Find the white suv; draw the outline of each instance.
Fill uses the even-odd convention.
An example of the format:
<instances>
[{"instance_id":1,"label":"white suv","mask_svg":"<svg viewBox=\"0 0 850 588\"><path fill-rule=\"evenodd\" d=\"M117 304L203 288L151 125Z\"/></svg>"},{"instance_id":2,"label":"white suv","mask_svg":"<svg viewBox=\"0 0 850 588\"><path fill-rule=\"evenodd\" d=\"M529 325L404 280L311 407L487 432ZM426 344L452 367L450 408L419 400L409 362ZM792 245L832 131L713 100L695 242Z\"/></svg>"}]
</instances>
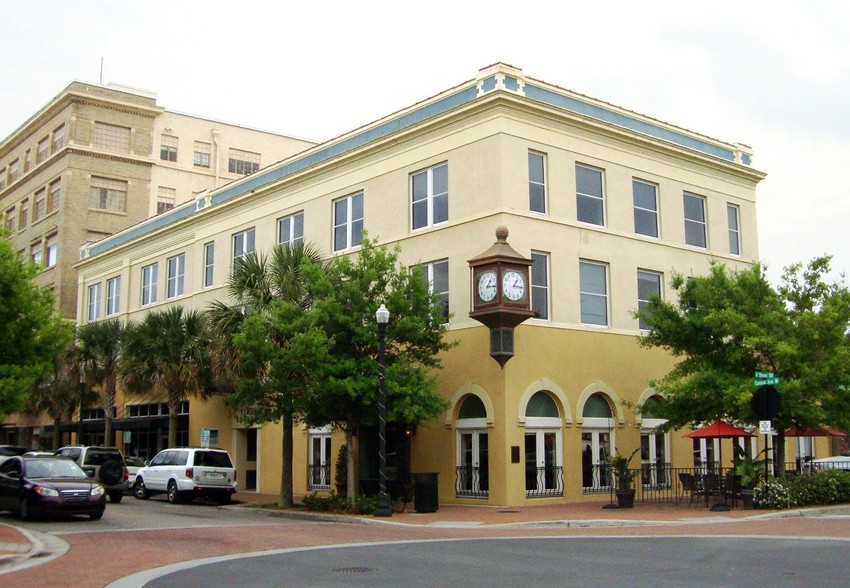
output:
<instances>
[{"instance_id":1,"label":"white suv","mask_svg":"<svg viewBox=\"0 0 850 588\"><path fill-rule=\"evenodd\" d=\"M150 461L149 465L138 470L133 483L133 494L138 499L147 499L151 494L166 493L169 503L177 503L199 496L203 496L214 499L218 504L228 504L237 490L236 472L227 451L219 449L195 448L169 448L160 452Z\"/></svg>"}]
</instances>

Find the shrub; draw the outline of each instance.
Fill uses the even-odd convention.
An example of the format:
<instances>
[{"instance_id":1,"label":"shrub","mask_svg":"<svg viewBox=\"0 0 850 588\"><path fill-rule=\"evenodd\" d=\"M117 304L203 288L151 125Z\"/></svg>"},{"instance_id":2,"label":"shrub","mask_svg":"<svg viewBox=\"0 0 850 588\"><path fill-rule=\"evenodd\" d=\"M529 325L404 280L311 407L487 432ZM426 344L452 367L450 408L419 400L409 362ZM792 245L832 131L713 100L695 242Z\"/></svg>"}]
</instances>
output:
<instances>
[{"instance_id":1,"label":"shrub","mask_svg":"<svg viewBox=\"0 0 850 588\"><path fill-rule=\"evenodd\" d=\"M777 509L789 508L796 505L787 486L775 479L770 480L761 484L754 489L754 505L756 508Z\"/></svg>"},{"instance_id":2,"label":"shrub","mask_svg":"<svg viewBox=\"0 0 850 588\"><path fill-rule=\"evenodd\" d=\"M378 503L378 497L371 495L364 495L357 498L356 507L356 511L360 514L369 515L374 514Z\"/></svg>"},{"instance_id":3,"label":"shrub","mask_svg":"<svg viewBox=\"0 0 850 588\"><path fill-rule=\"evenodd\" d=\"M305 508L311 511L324 512L345 513L350 510L350 503L347 499L332 492L328 494L320 494L317 492L312 492L304 497L303 502Z\"/></svg>"}]
</instances>

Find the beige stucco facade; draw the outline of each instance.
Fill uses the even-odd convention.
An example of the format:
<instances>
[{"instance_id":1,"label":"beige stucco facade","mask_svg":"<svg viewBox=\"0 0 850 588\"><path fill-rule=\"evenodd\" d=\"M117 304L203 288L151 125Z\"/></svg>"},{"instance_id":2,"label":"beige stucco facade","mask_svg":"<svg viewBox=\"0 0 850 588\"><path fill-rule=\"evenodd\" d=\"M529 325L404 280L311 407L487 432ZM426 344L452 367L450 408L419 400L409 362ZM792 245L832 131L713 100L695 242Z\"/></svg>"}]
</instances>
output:
<instances>
[{"instance_id":1,"label":"beige stucco facade","mask_svg":"<svg viewBox=\"0 0 850 588\"><path fill-rule=\"evenodd\" d=\"M120 276L120 302L114 318L138 321L150 310L176 304L202 309L213 300L226 300L225 285L234 255L234 236L252 229L257 251L267 251L278 242L278 222L292 214L303 215L303 237L330 255L356 254L358 246L334 248L334 202L362 193L364 229L382 244L399 245L405 265L447 263L450 327L447 337L458 344L444 355L444 368L438 375L439 391L452 405L437 421L420 424L410 441L413 472L438 472L440 502L472 501L498 505L605 498L596 485L588 486L588 452L617 450L628 455L648 433L643 417L630 407L654 395L649 382L670 370L674 360L661 351L640 348L638 320L632 314L638 306L638 271L658 276L661 296L670 297L673 274L702 275L715 260L739 269L758 260L756 185L765 175L751 166L752 150L742 145L717 141L524 76L523 71L498 63L481 71L477 78L353 132L196 197L173 210L80 250L77 317L85 323L90 287ZM515 356L502 368L489 355L488 329L469 317L473 292L468 261L490 247L497 226L509 227L509 244L524 257L542 260L546 282L534 284L537 301L545 305L548 317L528 320L515 330ZM250 434L217 400L208 404L190 398L189 443L198 444L202 428L218 429L219 445L232 451L239 467L256 470L256 489L265 492L279 491L281 426L271 423ZM447 218L414 227L411 188L413 174L445 165L447 169ZM651 442L656 452L650 459L685 467L694 464L694 446L675 432ZM588 170L601 179L601 220L582 221L576 170ZM582 288L585 263L604 271L601 299L605 323L591 325ZM654 187L656 237L636 232L635 181ZM541 450L558 469L561 482L543 492L529 492L528 463ZM465 493L459 476L472 447L487 464L487 488ZM300 425L296 431L295 493L308 493L309 432ZM685 193L702 203L704 245L688 245ZM530 205L530 153L545 165L545 209ZM166 269L169 259L183 254L185 261L184 292L168 298ZM158 265L157 302L142 304L143 266ZM527 414L540 392L553 401L557 417ZM460 420L461 405L473 396L479 399L487 415ZM596 393L612 411L604 426L592 409ZM342 438L334 436L328 461L332 463ZM204 257L209 246L215 249L211 270ZM732 458L731 446L725 441L723 456Z\"/></svg>"}]
</instances>

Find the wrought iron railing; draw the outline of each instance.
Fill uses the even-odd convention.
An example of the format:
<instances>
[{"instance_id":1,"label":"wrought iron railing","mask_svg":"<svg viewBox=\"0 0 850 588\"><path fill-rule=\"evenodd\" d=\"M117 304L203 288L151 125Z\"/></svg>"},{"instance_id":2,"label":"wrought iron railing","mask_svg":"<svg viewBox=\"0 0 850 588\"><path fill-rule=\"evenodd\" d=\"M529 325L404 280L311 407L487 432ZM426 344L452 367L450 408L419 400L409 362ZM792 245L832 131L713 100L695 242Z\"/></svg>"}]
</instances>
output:
<instances>
[{"instance_id":1,"label":"wrought iron railing","mask_svg":"<svg viewBox=\"0 0 850 588\"><path fill-rule=\"evenodd\" d=\"M308 465L308 483L311 490L331 490L331 472L329 464L323 465Z\"/></svg>"},{"instance_id":2,"label":"wrought iron railing","mask_svg":"<svg viewBox=\"0 0 850 588\"><path fill-rule=\"evenodd\" d=\"M613 478L611 465L605 463L600 463L596 464L588 464L583 466L582 476L583 482L583 492L586 494L608 492L610 491Z\"/></svg>"},{"instance_id":3,"label":"wrought iron railing","mask_svg":"<svg viewBox=\"0 0 850 588\"><path fill-rule=\"evenodd\" d=\"M558 496L563 496L563 468L560 466L548 466L536 468L526 468L526 498L532 498Z\"/></svg>"},{"instance_id":4,"label":"wrought iron railing","mask_svg":"<svg viewBox=\"0 0 850 588\"><path fill-rule=\"evenodd\" d=\"M483 468L467 466L458 466L456 469L456 494L458 497L479 498L486 498L489 494L489 475L487 469Z\"/></svg>"}]
</instances>

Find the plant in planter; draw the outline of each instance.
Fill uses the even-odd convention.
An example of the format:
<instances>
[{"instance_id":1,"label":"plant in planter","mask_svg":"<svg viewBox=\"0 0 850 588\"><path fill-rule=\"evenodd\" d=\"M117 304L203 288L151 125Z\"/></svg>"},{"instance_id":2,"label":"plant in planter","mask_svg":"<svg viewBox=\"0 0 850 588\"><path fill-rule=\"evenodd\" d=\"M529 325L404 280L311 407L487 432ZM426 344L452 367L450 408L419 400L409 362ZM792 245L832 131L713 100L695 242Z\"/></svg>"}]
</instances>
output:
<instances>
[{"instance_id":1,"label":"plant in planter","mask_svg":"<svg viewBox=\"0 0 850 588\"><path fill-rule=\"evenodd\" d=\"M753 508L753 500L754 490L760 483L764 477L765 464L765 460L756 461L751 458L747 457L742 448L736 445L735 448L735 461L734 474L740 477L740 495L744 509L749 509Z\"/></svg>"},{"instance_id":2,"label":"plant in planter","mask_svg":"<svg viewBox=\"0 0 850 588\"><path fill-rule=\"evenodd\" d=\"M608 458L615 477L616 485L616 492L619 508L629 508L633 507L635 494L634 483L635 478L640 474L640 470L634 470L630 469L630 462L632 458L641 448L638 448L628 457L623 456L616 452Z\"/></svg>"},{"instance_id":3,"label":"plant in planter","mask_svg":"<svg viewBox=\"0 0 850 588\"><path fill-rule=\"evenodd\" d=\"M335 465L335 471L334 478L337 494L341 496L347 496L347 445L341 445L339 449Z\"/></svg>"}]
</instances>

